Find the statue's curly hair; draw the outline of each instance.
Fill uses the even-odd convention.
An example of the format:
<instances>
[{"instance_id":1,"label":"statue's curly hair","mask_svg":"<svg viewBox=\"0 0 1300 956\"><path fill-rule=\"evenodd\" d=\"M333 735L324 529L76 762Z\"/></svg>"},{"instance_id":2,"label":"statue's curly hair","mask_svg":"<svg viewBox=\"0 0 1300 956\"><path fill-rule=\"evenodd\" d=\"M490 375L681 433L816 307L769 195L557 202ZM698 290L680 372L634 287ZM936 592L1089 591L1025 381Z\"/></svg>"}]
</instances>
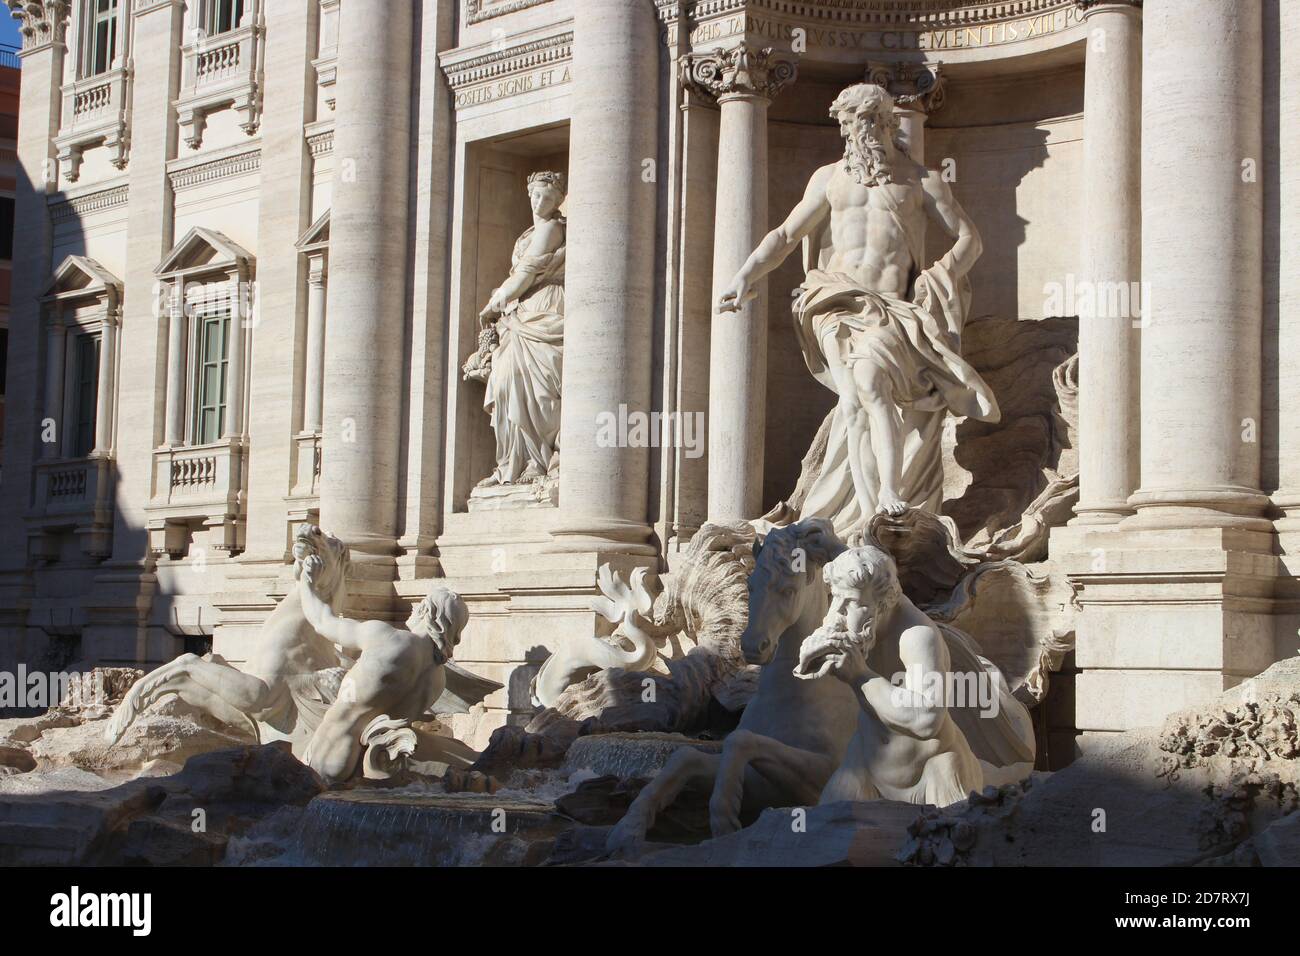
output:
<instances>
[{"instance_id":1,"label":"statue's curly hair","mask_svg":"<svg viewBox=\"0 0 1300 956\"><path fill-rule=\"evenodd\" d=\"M539 171L528 175L527 184L530 189L537 182L552 186L562 194L567 196L567 177L563 173L552 171Z\"/></svg>"}]
</instances>

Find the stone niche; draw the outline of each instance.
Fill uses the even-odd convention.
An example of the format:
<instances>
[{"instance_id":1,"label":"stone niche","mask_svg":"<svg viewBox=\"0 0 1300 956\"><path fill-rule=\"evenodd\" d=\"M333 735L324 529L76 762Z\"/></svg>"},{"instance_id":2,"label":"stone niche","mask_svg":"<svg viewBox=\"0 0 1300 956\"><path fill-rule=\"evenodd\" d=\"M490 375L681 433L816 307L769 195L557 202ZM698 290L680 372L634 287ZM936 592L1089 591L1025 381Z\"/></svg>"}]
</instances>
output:
<instances>
[{"instance_id":1,"label":"stone niche","mask_svg":"<svg viewBox=\"0 0 1300 956\"><path fill-rule=\"evenodd\" d=\"M470 498L476 484L495 468L495 440L488 413L484 410L485 385L482 381L465 380L459 368L476 349L481 326L478 317L495 289L509 276L514 244L533 221L527 190L528 175L545 170L568 174L568 124L519 132L466 145L461 213L459 294L450 355L456 400L452 428L455 452L450 465L450 512L469 512ZM548 500L512 500L488 504L489 509L510 510L554 503Z\"/></svg>"}]
</instances>

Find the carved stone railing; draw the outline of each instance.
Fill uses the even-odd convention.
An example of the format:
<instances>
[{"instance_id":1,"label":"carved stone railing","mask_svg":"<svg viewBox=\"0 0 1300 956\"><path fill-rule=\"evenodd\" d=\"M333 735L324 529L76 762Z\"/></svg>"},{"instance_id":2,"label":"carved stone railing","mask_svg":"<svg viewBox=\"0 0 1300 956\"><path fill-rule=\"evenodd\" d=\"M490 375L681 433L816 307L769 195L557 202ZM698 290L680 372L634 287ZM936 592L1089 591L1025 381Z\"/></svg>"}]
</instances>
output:
<instances>
[{"instance_id":1,"label":"carved stone railing","mask_svg":"<svg viewBox=\"0 0 1300 956\"><path fill-rule=\"evenodd\" d=\"M62 88L62 113L61 126L55 141L61 177L70 183L79 180L83 154L86 150L103 145L108 149L110 162L118 169L126 168L129 152L130 99L130 71L124 67L117 67L96 76L73 81Z\"/></svg>"},{"instance_id":2,"label":"carved stone railing","mask_svg":"<svg viewBox=\"0 0 1300 956\"><path fill-rule=\"evenodd\" d=\"M225 79L235 74L240 66L241 43L235 42L196 53L195 66L195 87L200 89L203 85Z\"/></svg>"},{"instance_id":3,"label":"carved stone railing","mask_svg":"<svg viewBox=\"0 0 1300 956\"><path fill-rule=\"evenodd\" d=\"M30 558L42 561L55 561L61 552L61 540L69 535L76 538L83 553L97 560L111 554L113 507L111 491L113 462L104 456L70 459L49 459L38 462L35 468L35 491L32 507L26 518Z\"/></svg>"},{"instance_id":4,"label":"carved stone railing","mask_svg":"<svg viewBox=\"0 0 1300 956\"><path fill-rule=\"evenodd\" d=\"M262 56L264 48L264 32L260 24L260 1L248 0L241 25L216 37L208 37L198 28L187 30L187 40L182 47L183 66L181 88L176 104L178 122L183 140L193 150L202 146L207 115L224 109L234 109L239 115L239 127L251 137L259 129L262 104Z\"/></svg>"},{"instance_id":5,"label":"carved stone railing","mask_svg":"<svg viewBox=\"0 0 1300 956\"><path fill-rule=\"evenodd\" d=\"M211 533L207 541L212 548L233 553L243 549L243 492L246 449L238 439L224 439L217 443L198 446L156 449L154 453L154 493L147 510L151 552L157 555L166 554L179 558L185 554L196 531L206 530Z\"/></svg>"}]
</instances>

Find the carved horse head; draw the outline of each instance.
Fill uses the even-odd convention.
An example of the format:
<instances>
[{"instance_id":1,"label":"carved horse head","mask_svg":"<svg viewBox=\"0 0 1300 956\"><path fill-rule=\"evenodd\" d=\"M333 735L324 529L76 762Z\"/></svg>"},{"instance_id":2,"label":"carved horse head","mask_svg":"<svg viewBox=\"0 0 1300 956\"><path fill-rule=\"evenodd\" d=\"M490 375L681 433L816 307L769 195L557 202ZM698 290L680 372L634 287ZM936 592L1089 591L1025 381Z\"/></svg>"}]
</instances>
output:
<instances>
[{"instance_id":1,"label":"carved horse head","mask_svg":"<svg viewBox=\"0 0 1300 956\"><path fill-rule=\"evenodd\" d=\"M786 527L771 530L761 544L754 543L755 567L748 579L748 622L741 638L742 651L747 663L763 665L771 661L782 637L811 610L824 611L825 588L821 576L821 568L845 550L845 546L835 535L831 521L814 517Z\"/></svg>"}]
</instances>

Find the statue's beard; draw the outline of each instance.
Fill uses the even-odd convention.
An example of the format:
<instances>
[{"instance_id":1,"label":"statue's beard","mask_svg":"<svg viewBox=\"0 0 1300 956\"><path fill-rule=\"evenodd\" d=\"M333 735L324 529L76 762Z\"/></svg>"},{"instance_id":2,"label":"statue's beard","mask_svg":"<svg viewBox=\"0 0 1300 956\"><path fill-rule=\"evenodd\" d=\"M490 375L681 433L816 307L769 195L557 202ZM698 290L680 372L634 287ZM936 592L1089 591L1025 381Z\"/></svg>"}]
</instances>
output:
<instances>
[{"instance_id":1,"label":"statue's beard","mask_svg":"<svg viewBox=\"0 0 1300 956\"><path fill-rule=\"evenodd\" d=\"M889 164L888 154L884 144L873 137L853 135L846 139L844 166L857 183L865 186L882 185L893 182Z\"/></svg>"}]
</instances>

